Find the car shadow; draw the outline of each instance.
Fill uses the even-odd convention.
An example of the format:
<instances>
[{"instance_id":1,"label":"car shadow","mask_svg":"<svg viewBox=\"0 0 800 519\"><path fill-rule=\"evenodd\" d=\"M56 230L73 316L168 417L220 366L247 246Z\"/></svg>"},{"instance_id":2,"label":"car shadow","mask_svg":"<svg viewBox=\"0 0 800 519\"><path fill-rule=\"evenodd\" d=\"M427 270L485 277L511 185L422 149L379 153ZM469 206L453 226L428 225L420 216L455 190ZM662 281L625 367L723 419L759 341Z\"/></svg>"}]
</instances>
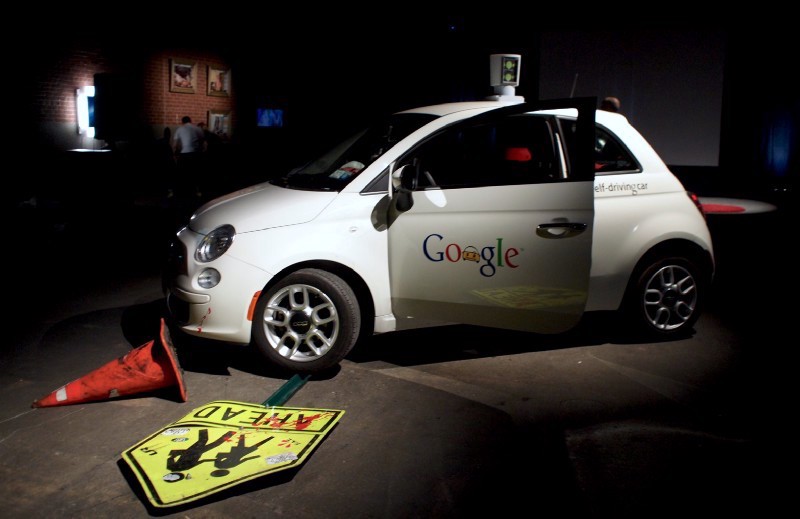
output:
<instances>
[{"instance_id":1,"label":"car shadow","mask_svg":"<svg viewBox=\"0 0 800 519\"><path fill-rule=\"evenodd\" d=\"M540 334L468 325L452 325L374 335L361 341L345 359L356 364L380 362L403 367L571 348L605 344L635 344L659 342L650 338L644 339L629 332L621 316L614 312L591 312L584 315L576 327L561 334ZM268 363L251 343L246 345L228 343L189 335L171 326L169 332L181 368L186 371L217 375L230 375L230 369L268 378L287 379L292 375ZM122 323L123 334L131 344L140 344L159 335L160 320L165 316L163 299L144 304L130 307L123 312ZM340 370L338 366L326 372L315 374L314 379L321 380L334 378ZM663 342L680 340L686 337L675 337ZM693 335L693 329L686 336Z\"/></svg>"},{"instance_id":2,"label":"car shadow","mask_svg":"<svg viewBox=\"0 0 800 519\"><path fill-rule=\"evenodd\" d=\"M395 332L373 336L357 346L346 359L355 363L383 362L400 366L408 366L547 351L605 344L637 344L680 340L692 335L694 330L689 331L686 336L660 341L636 336L625 327L621 316L614 312L592 312L584 315L576 327L566 332L558 334L540 334L468 325L449 325L439 327Z\"/></svg>"},{"instance_id":3,"label":"car shadow","mask_svg":"<svg viewBox=\"0 0 800 519\"><path fill-rule=\"evenodd\" d=\"M252 343L244 345L214 340L188 335L170 324L166 316L165 302L162 298L145 304L128 307L123 312L121 323L123 334L130 344L140 344L159 336L161 323L161 319L165 319L165 323L181 369L185 371L216 375L230 375L230 369L274 379L288 379L293 375L283 371L265 361ZM318 380L334 377L339 370L338 366L325 373L317 374L313 377Z\"/></svg>"}]
</instances>

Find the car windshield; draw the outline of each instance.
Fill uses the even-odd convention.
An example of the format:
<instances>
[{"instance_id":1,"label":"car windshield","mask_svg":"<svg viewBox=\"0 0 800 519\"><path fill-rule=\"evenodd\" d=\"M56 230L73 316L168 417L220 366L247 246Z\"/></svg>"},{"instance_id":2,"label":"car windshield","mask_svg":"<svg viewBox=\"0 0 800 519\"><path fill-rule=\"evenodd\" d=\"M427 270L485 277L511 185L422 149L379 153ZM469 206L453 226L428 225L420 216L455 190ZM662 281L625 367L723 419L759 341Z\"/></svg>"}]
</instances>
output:
<instances>
[{"instance_id":1,"label":"car windshield","mask_svg":"<svg viewBox=\"0 0 800 519\"><path fill-rule=\"evenodd\" d=\"M423 114L395 114L380 123L361 131L342 142L320 157L272 182L285 187L310 190L340 191L362 171L387 151L395 144L411 133L437 117L433 115Z\"/></svg>"}]
</instances>

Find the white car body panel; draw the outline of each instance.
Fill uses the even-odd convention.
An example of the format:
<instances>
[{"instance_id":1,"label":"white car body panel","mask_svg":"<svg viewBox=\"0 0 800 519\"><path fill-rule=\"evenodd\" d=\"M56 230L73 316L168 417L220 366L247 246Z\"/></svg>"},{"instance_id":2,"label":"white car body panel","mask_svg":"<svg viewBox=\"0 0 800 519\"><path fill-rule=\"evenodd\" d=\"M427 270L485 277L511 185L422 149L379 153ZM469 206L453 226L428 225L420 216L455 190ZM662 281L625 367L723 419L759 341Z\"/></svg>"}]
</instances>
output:
<instances>
[{"instance_id":1,"label":"white car body panel","mask_svg":"<svg viewBox=\"0 0 800 519\"><path fill-rule=\"evenodd\" d=\"M264 183L243 189L216 199L199 208L191 218L190 226L197 232L204 234L224 224L234 222L237 233L245 233L262 230L271 227L278 227L307 222L314 218L330 203L336 198L336 193L324 192L302 191L282 189L268 183Z\"/></svg>"},{"instance_id":2,"label":"white car body panel","mask_svg":"<svg viewBox=\"0 0 800 519\"><path fill-rule=\"evenodd\" d=\"M700 246L711 247L711 238L706 226L691 213L698 212L684 190L668 193L634 195L627 193L595 198L595 224L589 294L586 311L617 310L622 300L630 273L638 260L655 244L670 239L685 239L696 243ZM595 180L595 187L602 185L607 176ZM642 215L640 219L630 219L631 214Z\"/></svg>"},{"instance_id":3,"label":"white car body panel","mask_svg":"<svg viewBox=\"0 0 800 519\"><path fill-rule=\"evenodd\" d=\"M308 261L329 261L348 266L357 272L371 287L377 315L391 314L387 268L385 227L379 231L371 221L371 214L385 194L362 195L341 193L325 208L324 216L310 222L291 224L238 234L229 251L213 262L215 268L225 273L220 284L208 291L212 301L206 310L200 310L193 320L202 319L202 331L195 328L188 332L201 332L205 336L235 342L249 342L251 322L246 317L253 297L278 273L294 265ZM185 230L180 234L188 251L192 251L202 238L201 234ZM240 326L234 331L226 324L235 319ZM191 290L202 290L194 281ZM191 282L187 276L178 282ZM288 189L275 188L284 191L299 193Z\"/></svg>"}]
</instances>

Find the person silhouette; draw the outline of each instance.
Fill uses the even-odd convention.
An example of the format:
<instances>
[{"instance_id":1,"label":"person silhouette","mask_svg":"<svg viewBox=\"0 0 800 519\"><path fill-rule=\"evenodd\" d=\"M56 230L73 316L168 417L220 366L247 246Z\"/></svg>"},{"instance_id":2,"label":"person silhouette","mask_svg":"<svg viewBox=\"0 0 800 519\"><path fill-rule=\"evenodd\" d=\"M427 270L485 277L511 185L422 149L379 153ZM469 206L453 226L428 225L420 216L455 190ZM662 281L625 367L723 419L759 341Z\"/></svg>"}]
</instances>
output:
<instances>
[{"instance_id":1,"label":"person silhouette","mask_svg":"<svg viewBox=\"0 0 800 519\"><path fill-rule=\"evenodd\" d=\"M605 111L619 113L621 108L621 102L617 97L609 96L604 98L601 104L599 109Z\"/></svg>"},{"instance_id":2,"label":"person silhouette","mask_svg":"<svg viewBox=\"0 0 800 519\"><path fill-rule=\"evenodd\" d=\"M236 446L232 447L230 451L217 453L214 463L215 468L226 469L232 468L248 460L256 459L260 456L254 456L244 457L248 454L256 450L262 445L273 439L275 436L270 436L249 447L245 446L245 435L240 435Z\"/></svg>"},{"instance_id":3,"label":"person silhouette","mask_svg":"<svg viewBox=\"0 0 800 519\"><path fill-rule=\"evenodd\" d=\"M199 196L199 191L197 188L196 183L190 180L202 157L202 152L204 151L205 135L202 128L194 124L189 116L182 117L182 124L176 130L173 136L174 148L181 182L187 189L190 184L194 188L197 195Z\"/></svg>"},{"instance_id":4,"label":"person silhouette","mask_svg":"<svg viewBox=\"0 0 800 519\"><path fill-rule=\"evenodd\" d=\"M182 118L182 124L175 131L173 135L174 152L176 161L173 190L174 198L173 202L178 211L178 220L184 220L199 204L199 200L202 195L198 178L203 175L203 164L204 134L203 130L192 122L191 118L187 115Z\"/></svg>"},{"instance_id":5,"label":"person silhouette","mask_svg":"<svg viewBox=\"0 0 800 519\"><path fill-rule=\"evenodd\" d=\"M208 429L200 429L198 432L198 440L186 449L176 449L170 451L167 462L167 468L172 471L181 471L190 469L198 465L203 462L209 462L214 460L202 460L201 457L204 453L217 447L228 440L236 433L232 431L227 431L215 441L208 443L209 438Z\"/></svg>"}]
</instances>

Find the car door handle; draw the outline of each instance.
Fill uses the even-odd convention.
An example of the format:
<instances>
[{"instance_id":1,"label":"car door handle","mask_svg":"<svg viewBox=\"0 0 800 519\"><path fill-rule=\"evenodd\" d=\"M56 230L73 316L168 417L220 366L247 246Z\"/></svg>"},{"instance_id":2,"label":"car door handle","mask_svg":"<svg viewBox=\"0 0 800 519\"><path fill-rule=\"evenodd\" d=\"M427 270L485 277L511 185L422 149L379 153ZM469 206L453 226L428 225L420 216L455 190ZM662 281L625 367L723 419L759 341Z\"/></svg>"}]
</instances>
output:
<instances>
[{"instance_id":1,"label":"car door handle","mask_svg":"<svg viewBox=\"0 0 800 519\"><path fill-rule=\"evenodd\" d=\"M537 236L550 239L567 238L575 236L583 232L587 228L587 224L583 223L578 223L561 222L557 223L539 224L536 231Z\"/></svg>"}]
</instances>

